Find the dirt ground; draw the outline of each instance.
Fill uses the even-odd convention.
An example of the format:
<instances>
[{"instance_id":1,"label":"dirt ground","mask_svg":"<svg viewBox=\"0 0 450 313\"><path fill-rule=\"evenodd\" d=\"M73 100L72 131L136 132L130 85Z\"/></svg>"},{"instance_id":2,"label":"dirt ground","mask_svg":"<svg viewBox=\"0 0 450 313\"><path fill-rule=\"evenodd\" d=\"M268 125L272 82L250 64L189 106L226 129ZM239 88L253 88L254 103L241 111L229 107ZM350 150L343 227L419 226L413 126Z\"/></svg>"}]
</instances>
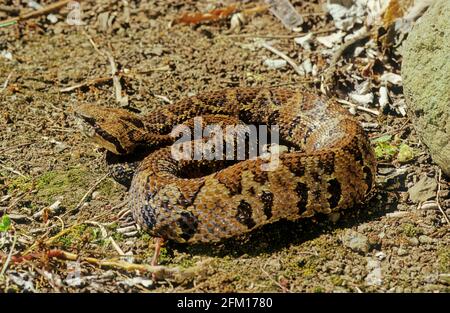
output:
<instances>
[{"instance_id":1,"label":"dirt ground","mask_svg":"<svg viewBox=\"0 0 450 313\"><path fill-rule=\"evenodd\" d=\"M269 12L252 15L239 33L228 33L230 19L193 26L179 24L169 27L174 18L185 12L205 12L214 8L211 1L128 1L128 7L121 1L100 0L82 2L84 26L69 25L64 21L69 9L65 8L54 14L60 20L53 25L44 15L19 24L0 28L0 51L10 52L10 58L0 55L0 215L11 218L11 225L0 235L0 290L8 292L286 292L450 292L450 254L448 225L437 205L424 206L409 199L408 189L424 176L434 178L439 188L439 202L444 212L450 213L450 180L439 173L408 119L394 110L384 110L379 116L357 109L355 116L364 123L371 139L391 135L390 145L406 144L414 150L414 158L401 164L395 155L379 161L377 190L365 203L342 214L292 222L282 221L262 228L246 236L208 245L185 245L168 242L162 249L160 264L167 269L177 268L177 276L161 274L160 280L152 281L150 273L128 266L100 266L89 261L88 257L109 261L120 260L135 264L150 264L155 244L149 235L135 230L131 216L125 213L127 190L109 177L103 159L104 152L82 136L73 115L73 108L83 103L118 106L111 74L110 62L103 51L109 51L118 67L123 95L127 94L129 108L146 115L154 108L202 91L241 86L302 86L319 91L321 74L326 70L331 56L322 53L323 47L315 42L312 51L302 50L292 39L300 35L289 31ZM323 11L323 1L292 1L305 20L302 31L326 35L335 32L331 17ZM257 34L296 61L309 57L317 67L318 75L299 75L288 65L279 69L270 69L263 63L265 59L279 59L273 53L255 44ZM354 81L347 76L348 70L362 76L363 55L356 58L346 56L338 63L342 79L332 89L332 95L344 100ZM401 57L393 53L377 60L368 78L382 68L398 73ZM391 91L392 103L401 103L403 98L401 86ZM50 257L56 251L75 254L73 261ZM63 90L78 84L84 85L69 91ZM0 11L0 21L9 16ZM259 3L245 2L249 8ZM373 104L370 109L382 111Z\"/></svg>"}]
</instances>

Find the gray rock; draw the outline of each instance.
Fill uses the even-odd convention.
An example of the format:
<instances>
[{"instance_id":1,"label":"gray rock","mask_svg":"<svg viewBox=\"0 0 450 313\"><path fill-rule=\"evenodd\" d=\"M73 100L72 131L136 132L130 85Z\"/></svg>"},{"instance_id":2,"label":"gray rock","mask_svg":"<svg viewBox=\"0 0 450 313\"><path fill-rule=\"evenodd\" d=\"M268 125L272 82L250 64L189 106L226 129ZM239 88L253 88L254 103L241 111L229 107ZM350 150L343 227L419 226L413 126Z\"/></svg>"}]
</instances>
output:
<instances>
[{"instance_id":1,"label":"gray rock","mask_svg":"<svg viewBox=\"0 0 450 313\"><path fill-rule=\"evenodd\" d=\"M368 238L362 234L359 233L352 230L349 230L345 232L345 233L342 237L342 241L344 246L356 252L365 254L366 253L367 253L369 249L369 245Z\"/></svg>"},{"instance_id":2,"label":"gray rock","mask_svg":"<svg viewBox=\"0 0 450 313\"><path fill-rule=\"evenodd\" d=\"M399 248L397 251L397 255L399 256L403 256L408 255L408 251L402 248Z\"/></svg>"},{"instance_id":3,"label":"gray rock","mask_svg":"<svg viewBox=\"0 0 450 313\"><path fill-rule=\"evenodd\" d=\"M408 168L401 168L388 172L388 174L377 177L378 184L383 188L387 190L405 190L406 188L405 184L408 172Z\"/></svg>"},{"instance_id":4,"label":"gray rock","mask_svg":"<svg viewBox=\"0 0 450 313\"><path fill-rule=\"evenodd\" d=\"M418 240L420 241L418 242L425 244L434 242L433 241L433 239L425 235L420 235L422 236L419 236Z\"/></svg>"},{"instance_id":5,"label":"gray rock","mask_svg":"<svg viewBox=\"0 0 450 313\"><path fill-rule=\"evenodd\" d=\"M410 244L410 245L414 246L418 246L419 244L419 239L415 238L417 237L411 237L413 238L409 238L408 240Z\"/></svg>"},{"instance_id":6,"label":"gray rock","mask_svg":"<svg viewBox=\"0 0 450 313\"><path fill-rule=\"evenodd\" d=\"M437 184L434 178L429 178L431 177L424 176L412 187L408 189L409 196L412 201L416 203L425 201L436 197Z\"/></svg>"},{"instance_id":7,"label":"gray rock","mask_svg":"<svg viewBox=\"0 0 450 313\"><path fill-rule=\"evenodd\" d=\"M370 286L378 285L378 286L382 285L383 282L382 275L381 265L379 261L380 260L368 258L367 263L367 268L369 272L365 279L366 284Z\"/></svg>"},{"instance_id":8,"label":"gray rock","mask_svg":"<svg viewBox=\"0 0 450 313\"><path fill-rule=\"evenodd\" d=\"M408 108L408 114L423 143L427 146L433 159L442 169L445 174L450 175L450 66L449 58L450 52L450 0L436 0L414 27L404 44L402 51L403 56L402 71L403 84L405 97Z\"/></svg>"}]
</instances>

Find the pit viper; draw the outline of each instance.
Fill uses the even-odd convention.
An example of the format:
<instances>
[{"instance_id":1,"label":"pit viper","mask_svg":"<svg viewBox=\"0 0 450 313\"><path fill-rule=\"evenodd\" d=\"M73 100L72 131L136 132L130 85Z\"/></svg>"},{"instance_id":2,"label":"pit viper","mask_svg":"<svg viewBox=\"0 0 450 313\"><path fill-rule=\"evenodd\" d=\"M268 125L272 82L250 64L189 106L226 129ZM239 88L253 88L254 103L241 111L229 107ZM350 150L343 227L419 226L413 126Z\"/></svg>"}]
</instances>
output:
<instances>
[{"instance_id":1,"label":"pit viper","mask_svg":"<svg viewBox=\"0 0 450 313\"><path fill-rule=\"evenodd\" d=\"M136 221L142 228L153 236L180 242L196 243L217 241L249 232L265 224L276 222L281 219L293 220L310 217L318 213L327 214L351 207L363 201L374 185L376 162L373 150L366 134L356 119L332 99L326 98L313 91L276 88L232 88L202 93L156 109L143 117L123 108L113 108L88 104L79 105L75 111L85 133L96 143L113 154L131 158L142 147L152 148L138 165L133 173L128 196L128 204ZM174 127L188 123L198 116L208 117L206 121L214 120L214 116L231 119L250 125L277 125L281 141L294 148L279 154L277 166L269 170L263 168L267 161L263 156L230 163L217 160L179 160L171 155L171 148L176 139L170 134Z\"/></svg>"}]
</instances>

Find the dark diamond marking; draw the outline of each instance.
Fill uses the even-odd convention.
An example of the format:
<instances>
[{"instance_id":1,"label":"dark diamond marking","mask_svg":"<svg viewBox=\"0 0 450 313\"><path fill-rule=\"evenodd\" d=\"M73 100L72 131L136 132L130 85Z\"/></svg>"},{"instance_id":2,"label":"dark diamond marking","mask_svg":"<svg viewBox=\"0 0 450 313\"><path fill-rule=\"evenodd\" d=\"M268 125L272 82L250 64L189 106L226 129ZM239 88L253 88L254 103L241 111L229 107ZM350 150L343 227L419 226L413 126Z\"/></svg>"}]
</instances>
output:
<instances>
[{"instance_id":1,"label":"dark diamond marking","mask_svg":"<svg viewBox=\"0 0 450 313\"><path fill-rule=\"evenodd\" d=\"M323 169L325 175L330 175L334 173L334 154L330 154L330 159L324 160L326 161L321 160L319 161L318 166L319 168Z\"/></svg>"},{"instance_id":2,"label":"dark diamond marking","mask_svg":"<svg viewBox=\"0 0 450 313\"><path fill-rule=\"evenodd\" d=\"M291 170L296 176L301 177L304 175L305 175L305 166L301 163L296 163L292 169L291 167Z\"/></svg>"},{"instance_id":3,"label":"dark diamond marking","mask_svg":"<svg viewBox=\"0 0 450 313\"><path fill-rule=\"evenodd\" d=\"M368 166L364 166L363 169L364 175L365 173L365 177L364 179L368 187L367 191L365 192L369 192L372 188L373 180L373 175L369 167Z\"/></svg>"},{"instance_id":4,"label":"dark diamond marking","mask_svg":"<svg viewBox=\"0 0 450 313\"><path fill-rule=\"evenodd\" d=\"M337 179L332 179L328 181L328 185L329 184L327 189L329 194L331 195L329 199L328 200L330 206L330 210L336 208L341 198L341 185Z\"/></svg>"},{"instance_id":5,"label":"dark diamond marking","mask_svg":"<svg viewBox=\"0 0 450 313\"><path fill-rule=\"evenodd\" d=\"M299 182L296 187L295 191L300 198L300 199L297 204L298 211L299 215L306 211L306 208L308 200L308 188L306 184Z\"/></svg>"},{"instance_id":6,"label":"dark diamond marking","mask_svg":"<svg viewBox=\"0 0 450 313\"><path fill-rule=\"evenodd\" d=\"M251 111L243 109L239 113L239 119L245 123L251 123L253 115Z\"/></svg>"},{"instance_id":7,"label":"dark diamond marking","mask_svg":"<svg viewBox=\"0 0 450 313\"><path fill-rule=\"evenodd\" d=\"M261 197L260 197L263 204L263 211L268 221L272 216L272 212L273 198L273 194L270 192L263 191Z\"/></svg>"},{"instance_id":8,"label":"dark diamond marking","mask_svg":"<svg viewBox=\"0 0 450 313\"><path fill-rule=\"evenodd\" d=\"M156 221L155 210L151 205L147 204L146 204L142 207L141 214L142 212L142 217L145 224L149 229L150 231L154 229L156 225Z\"/></svg>"},{"instance_id":9,"label":"dark diamond marking","mask_svg":"<svg viewBox=\"0 0 450 313\"><path fill-rule=\"evenodd\" d=\"M194 236L197 230L198 226L198 221L196 217L190 212L189 211L185 211L185 212L180 213L180 218L177 219L177 224L180 228L182 232L183 233L179 236L186 241L187 241Z\"/></svg>"},{"instance_id":10,"label":"dark diamond marking","mask_svg":"<svg viewBox=\"0 0 450 313\"><path fill-rule=\"evenodd\" d=\"M245 200L241 200L241 201L237 208L237 212L236 217L239 222L244 225L249 229L253 228L256 224L252 217L252 209L249 203L248 204Z\"/></svg>"},{"instance_id":11,"label":"dark diamond marking","mask_svg":"<svg viewBox=\"0 0 450 313\"><path fill-rule=\"evenodd\" d=\"M353 152L352 150L355 160L355 161L359 162L361 164L363 163L363 159L362 154L359 148L357 146L354 150Z\"/></svg>"}]
</instances>

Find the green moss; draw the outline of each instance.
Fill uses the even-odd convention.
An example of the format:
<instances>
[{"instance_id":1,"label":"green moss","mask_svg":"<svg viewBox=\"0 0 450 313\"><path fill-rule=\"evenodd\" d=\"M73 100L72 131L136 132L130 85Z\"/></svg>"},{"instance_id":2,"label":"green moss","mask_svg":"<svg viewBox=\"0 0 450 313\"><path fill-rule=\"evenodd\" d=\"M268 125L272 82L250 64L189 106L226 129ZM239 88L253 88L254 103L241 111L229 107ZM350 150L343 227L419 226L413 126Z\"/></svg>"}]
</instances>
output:
<instances>
[{"instance_id":1,"label":"green moss","mask_svg":"<svg viewBox=\"0 0 450 313\"><path fill-rule=\"evenodd\" d=\"M162 247L160 250L159 263L162 264L169 264L171 262L172 258L169 254L169 252L166 247Z\"/></svg>"},{"instance_id":2,"label":"green moss","mask_svg":"<svg viewBox=\"0 0 450 313\"><path fill-rule=\"evenodd\" d=\"M316 293L324 293L325 291L326 290L322 287L320 286L316 286L313 288L313 292Z\"/></svg>"},{"instance_id":3,"label":"green moss","mask_svg":"<svg viewBox=\"0 0 450 313\"><path fill-rule=\"evenodd\" d=\"M11 191L17 190L21 192L25 192L31 189L32 187L32 180L30 177L26 177L18 176L18 177L12 180L7 183L8 188L8 192L13 192Z\"/></svg>"},{"instance_id":4,"label":"green moss","mask_svg":"<svg viewBox=\"0 0 450 313\"><path fill-rule=\"evenodd\" d=\"M437 252L438 258L439 270L443 273L449 273L450 271L450 248L446 247L445 248L439 249Z\"/></svg>"},{"instance_id":5,"label":"green moss","mask_svg":"<svg viewBox=\"0 0 450 313\"><path fill-rule=\"evenodd\" d=\"M75 205L94 182L94 178L91 173L86 167L78 166L62 171L49 171L34 179L27 177L18 177L8 182L8 191L18 190L22 192L31 190L32 188L36 190L35 198L33 202L40 204L49 205L54 202L61 196L63 200L63 206L68 207ZM108 198L120 192L121 186L109 178L104 180L98 187L98 190L102 196Z\"/></svg>"},{"instance_id":6,"label":"green moss","mask_svg":"<svg viewBox=\"0 0 450 313\"><path fill-rule=\"evenodd\" d=\"M310 277L314 276L317 272L317 264L319 261L317 257L313 256L306 259L304 258L300 259L297 263L297 266L301 268L301 272L300 270L301 275L306 277Z\"/></svg>"},{"instance_id":7,"label":"green moss","mask_svg":"<svg viewBox=\"0 0 450 313\"><path fill-rule=\"evenodd\" d=\"M71 231L57 239L55 243L59 243L62 247L62 248L67 249L71 248L78 243L81 243L81 238L88 230L88 225L82 224L81 225L74 227Z\"/></svg>"},{"instance_id":8,"label":"green moss","mask_svg":"<svg viewBox=\"0 0 450 313\"><path fill-rule=\"evenodd\" d=\"M342 286L342 285L344 281L342 277L336 275L332 275L334 276L331 276L331 283L332 281L333 285L338 286Z\"/></svg>"},{"instance_id":9,"label":"green moss","mask_svg":"<svg viewBox=\"0 0 450 313\"><path fill-rule=\"evenodd\" d=\"M120 242L124 240L124 236L123 234L116 231L117 232L113 232L111 236L112 236L112 237L116 242Z\"/></svg>"},{"instance_id":10,"label":"green moss","mask_svg":"<svg viewBox=\"0 0 450 313\"><path fill-rule=\"evenodd\" d=\"M55 202L57 196L64 196L64 199L71 204L77 202L82 195L82 194L89 186L92 175L85 168L75 167L77 168L72 168L67 171L50 171L42 175L36 180L37 196L38 198L47 203Z\"/></svg>"},{"instance_id":11,"label":"green moss","mask_svg":"<svg viewBox=\"0 0 450 313\"><path fill-rule=\"evenodd\" d=\"M194 266L195 265L195 261L189 256L190 257L184 258L178 263L180 267L185 268L189 268Z\"/></svg>"},{"instance_id":12,"label":"green moss","mask_svg":"<svg viewBox=\"0 0 450 313\"><path fill-rule=\"evenodd\" d=\"M417 237L417 236L422 234L422 230L420 228L416 227L413 225L409 223L405 223L404 225L403 223L403 233L408 237Z\"/></svg>"},{"instance_id":13,"label":"green moss","mask_svg":"<svg viewBox=\"0 0 450 313\"><path fill-rule=\"evenodd\" d=\"M92 242L98 245L103 246L107 245L109 242L110 241L105 238L102 238L100 228L96 227L92 227L94 228L91 228L90 233Z\"/></svg>"},{"instance_id":14,"label":"green moss","mask_svg":"<svg viewBox=\"0 0 450 313\"><path fill-rule=\"evenodd\" d=\"M113 232L119 227L119 223L117 222L112 222L111 224L105 225L106 229Z\"/></svg>"},{"instance_id":15,"label":"green moss","mask_svg":"<svg viewBox=\"0 0 450 313\"><path fill-rule=\"evenodd\" d=\"M120 192L122 187L112 179L111 178L107 178L109 179L106 179L99 185L98 190L103 197L109 198L115 194L119 193Z\"/></svg>"}]
</instances>

